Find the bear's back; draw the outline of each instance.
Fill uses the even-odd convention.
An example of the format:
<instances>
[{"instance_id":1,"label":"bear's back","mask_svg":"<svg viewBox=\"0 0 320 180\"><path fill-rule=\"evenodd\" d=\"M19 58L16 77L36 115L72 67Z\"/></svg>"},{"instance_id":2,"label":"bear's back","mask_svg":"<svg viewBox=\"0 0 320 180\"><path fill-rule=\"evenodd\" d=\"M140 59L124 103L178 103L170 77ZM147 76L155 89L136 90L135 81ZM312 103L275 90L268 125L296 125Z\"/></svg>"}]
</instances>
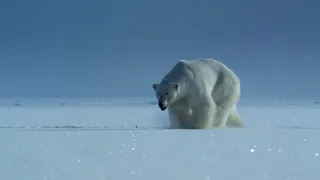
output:
<instances>
[{"instance_id":1,"label":"bear's back","mask_svg":"<svg viewBox=\"0 0 320 180\"><path fill-rule=\"evenodd\" d=\"M221 66L220 62L214 59L206 58L200 58L202 59L188 60L181 60L176 64L185 69L186 69L195 76L214 76L220 73Z\"/></svg>"},{"instance_id":2,"label":"bear's back","mask_svg":"<svg viewBox=\"0 0 320 180\"><path fill-rule=\"evenodd\" d=\"M184 63L186 63L190 66L188 67L198 68L198 71L205 71L207 70L212 71L218 74L229 77L236 80L236 81L240 81L236 74L228 67L223 63L217 60L210 58L200 58L202 59L188 61L184 61Z\"/></svg>"},{"instance_id":3,"label":"bear's back","mask_svg":"<svg viewBox=\"0 0 320 180\"><path fill-rule=\"evenodd\" d=\"M180 60L175 64L165 76L162 81L171 82L179 82L181 79L186 77L188 73L189 64L184 61L185 60Z\"/></svg>"}]
</instances>

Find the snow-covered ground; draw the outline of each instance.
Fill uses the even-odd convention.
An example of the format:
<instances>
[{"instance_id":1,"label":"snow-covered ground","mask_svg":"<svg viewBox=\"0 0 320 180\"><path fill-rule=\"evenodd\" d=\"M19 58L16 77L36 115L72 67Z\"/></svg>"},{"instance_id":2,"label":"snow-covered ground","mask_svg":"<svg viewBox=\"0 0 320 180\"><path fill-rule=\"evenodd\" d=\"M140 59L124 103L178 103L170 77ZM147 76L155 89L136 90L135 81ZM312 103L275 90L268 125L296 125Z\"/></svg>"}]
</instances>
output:
<instances>
[{"instance_id":1,"label":"snow-covered ground","mask_svg":"<svg viewBox=\"0 0 320 180\"><path fill-rule=\"evenodd\" d=\"M320 106L318 101L302 101L242 100L239 106L239 112L245 124L245 129L193 130L167 130L167 112L161 112L152 100L90 99L21 99L17 100L7 99L1 99L0 106L0 179L7 180L232 180L236 179L247 180L318 180L320 176L319 166L320 162Z\"/></svg>"}]
</instances>

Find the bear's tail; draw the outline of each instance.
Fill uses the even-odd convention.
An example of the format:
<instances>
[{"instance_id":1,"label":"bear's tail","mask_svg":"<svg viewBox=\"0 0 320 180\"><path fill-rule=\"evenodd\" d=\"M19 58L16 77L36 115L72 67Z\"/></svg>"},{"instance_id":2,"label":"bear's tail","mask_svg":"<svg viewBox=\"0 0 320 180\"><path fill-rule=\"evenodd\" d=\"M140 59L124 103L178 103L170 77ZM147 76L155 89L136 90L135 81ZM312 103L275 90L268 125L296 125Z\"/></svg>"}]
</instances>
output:
<instances>
[{"instance_id":1,"label":"bear's tail","mask_svg":"<svg viewBox=\"0 0 320 180\"><path fill-rule=\"evenodd\" d=\"M242 128L244 127L243 123L240 118L236 108L235 106L234 108L232 108L229 114L228 119L226 125L229 129L229 127L232 128Z\"/></svg>"}]
</instances>

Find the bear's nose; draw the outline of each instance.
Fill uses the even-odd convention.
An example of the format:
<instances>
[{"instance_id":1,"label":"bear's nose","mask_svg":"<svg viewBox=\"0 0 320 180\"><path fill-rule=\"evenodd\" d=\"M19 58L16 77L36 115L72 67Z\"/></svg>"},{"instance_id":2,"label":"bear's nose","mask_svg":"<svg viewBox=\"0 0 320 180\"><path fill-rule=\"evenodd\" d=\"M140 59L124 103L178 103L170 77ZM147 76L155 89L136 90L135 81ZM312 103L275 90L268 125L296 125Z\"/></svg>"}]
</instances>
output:
<instances>
[{"instance_id":1,"label":"bear's nose","mask_svg":"<svg viewBox=\"0 0 320 180\"><path fill-rule=\"evenodd\" d=\"M159 107L163 107L163 103L158 103Z\"/></svg>"}]
</instances>

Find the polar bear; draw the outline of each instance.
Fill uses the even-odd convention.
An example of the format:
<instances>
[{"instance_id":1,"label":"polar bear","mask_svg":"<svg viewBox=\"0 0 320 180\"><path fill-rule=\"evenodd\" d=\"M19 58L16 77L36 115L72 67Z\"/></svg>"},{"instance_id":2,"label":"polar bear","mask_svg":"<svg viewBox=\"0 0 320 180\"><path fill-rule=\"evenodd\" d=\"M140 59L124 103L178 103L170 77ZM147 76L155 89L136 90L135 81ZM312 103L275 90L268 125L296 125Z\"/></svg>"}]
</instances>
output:
<instances>
[{"instance_id":1,"label":"polar bear","mask_svg":"<svg viewBox=\"0 0 320 180\"><path fill-rule=\"evenodd\" d=\"M238 114L236 105L240 97L240 81L236 74L224 64L214 59L208 58L201 58L203 59L189 60L179 60L171 70L164 76L159 84L153 84L152 87L158 100L158 106L163 111L168 108L169 118L171 124L171 128L178 129L182 128L189 129L205 129L231 127L243 127L243 124Z\"/></svg>"}]
</instances>

